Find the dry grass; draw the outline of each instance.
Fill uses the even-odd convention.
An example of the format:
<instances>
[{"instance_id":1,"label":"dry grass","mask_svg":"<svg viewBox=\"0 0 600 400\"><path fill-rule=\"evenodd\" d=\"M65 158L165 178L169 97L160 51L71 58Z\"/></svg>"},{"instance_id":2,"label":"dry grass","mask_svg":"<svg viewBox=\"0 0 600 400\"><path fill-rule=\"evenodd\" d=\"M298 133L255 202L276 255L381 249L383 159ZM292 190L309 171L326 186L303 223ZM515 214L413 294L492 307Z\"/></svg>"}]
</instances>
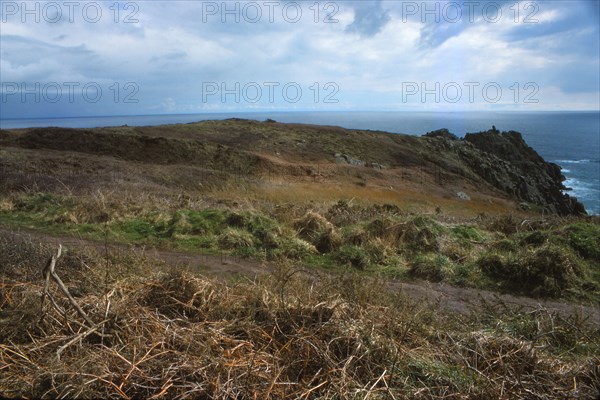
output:
<instances>
[{"instance_id":1,"label":"dry grass","mask_svg":"<svg viewBox=\"0 0 600 400\"><path fill-rule=\"evenodd\" d=\"M235 282L222 282L176 270L155 270L148 259L132 257L108 259L71 250L57 263L57 271L89 317L103 328L87 335L81 319L57 291L51 293L65 314L48 305L42 315L39 305L42 280L39 272L52 249L32 244L15 243L9 236L0 239L3 266L0 293L0 371L0 392L7 397L76 398L235 398L239 399L318 398L344 399L365 398L473 398L596 398L599 387L598 329L547 314L523 315L521 319L537 329L537 333L509 330L516 322L497 312L478 313L468 318L445 314L434 305L413 303L401 295L383 291L381 283L354 275L320 276L285 265L272 275ZM557 343L540 339L547 337L572 346L562 350ZM555 337L568 334L573 342Z\"/></svg>"},{"instance_id":2,"label":"dry grass","mask_svg":"<svg viewBox=\"0 0 600 400\"><path fill-rule=\"evenodd\" d=\"M342 238L335 226L324 217L318 213L313 211L308 211L305 215L295 221L294 225L300 237L312 243L319 252L324 253L328 253L337 249L341 244Z\"/></svg>"}]
</instances>

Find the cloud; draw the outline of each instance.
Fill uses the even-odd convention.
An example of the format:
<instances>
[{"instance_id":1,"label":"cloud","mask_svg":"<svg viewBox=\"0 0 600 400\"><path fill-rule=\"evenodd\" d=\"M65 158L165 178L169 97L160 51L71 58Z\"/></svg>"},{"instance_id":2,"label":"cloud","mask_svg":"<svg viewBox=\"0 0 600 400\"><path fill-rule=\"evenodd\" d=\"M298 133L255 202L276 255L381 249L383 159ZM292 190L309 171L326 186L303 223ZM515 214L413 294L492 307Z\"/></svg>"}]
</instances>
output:
<instances>
[{"instance_id":1,"label":"cloud","mask_svg":"<svg viewBox=\"0 0 600 400\"><path fill-rule=\"evenodd\" d=\"M383 8L381 0L372 0L368 1L360 1L352 2L354 13L354 19L352 23L346 27L346 32L355 33L365 37L372 37L381 31L390 20L391 19L388 11Z\"/></svg>"},{"instance_id":2,"label":"cloud","mask_svg":"<svg viewBox=\"0 0 600 400\"><path fill-rule=\"evenodd\" d=\"M206 2L172 1L137 2L136 23L124 23L123 19L131 10L120 9L119 21L115 23L111 2L102 3L103 20L93 24L78 18L72 23L22 22L19 15L2 23L0 39L0 64L3 82L34 83L78 81L82 84L96 82L103 87L104 98L97 103L22 103L19 96L11 96L12 104L3 104L2 116L78 114L103 115L117 113L197 112L201 110L288 109L404 109L409 105L402 102L403 85L407 82L444 85L453 82L499 83L509 95L511 84L533 82L539 85L542 103L534 107L563 108L567 104L598 109L600 55L598 8L585 1L567 1L537 2L536 23L524 23L523 18L533 11L525 8L529 1L479 2L472 22L465 16L459 21L423 19L420 13L406 15L406 2L388 1L342 1L334 3L340 8L324 8L326 3L320 1L317 15L313 2L300 2L303 17L293 23L285 12L286 1L273 9L272 22L266 8L262 8L262 20L251 22L248 15L228 15L223 24L222 8L207 16ZM236 96L212 96L209 101L203 101L203 85L207 82L223 83L229 88L257 83L264 89L263 98L258 102L236 101ZM511 104L439 103L427 100L426 104L414 102L414 108L474 108L507 107ZM122 91L129 81L138 86L137 103L127 104L112 99L116 86ZM303 90L303 99L295 104L282 99L281 89L287 83L297 83ZM502 5L502 18L492 24L482 16L481 9L491 3ZM324 86L329 83L337 85L339 103L327 104L321 101L329 93ZM265 82L278 82L275 100L269 101ZM324 18L332 12L335 23L325 23ZM519 20L514 20L514 8L520 9ZM523 104L512 104L516 109L530 107ZM245 3L241 1L238 11L243 13ZM438 2L440 10L449 2ZM408 2L422 6L423 2Z\"/></svg>"}]
</instances>

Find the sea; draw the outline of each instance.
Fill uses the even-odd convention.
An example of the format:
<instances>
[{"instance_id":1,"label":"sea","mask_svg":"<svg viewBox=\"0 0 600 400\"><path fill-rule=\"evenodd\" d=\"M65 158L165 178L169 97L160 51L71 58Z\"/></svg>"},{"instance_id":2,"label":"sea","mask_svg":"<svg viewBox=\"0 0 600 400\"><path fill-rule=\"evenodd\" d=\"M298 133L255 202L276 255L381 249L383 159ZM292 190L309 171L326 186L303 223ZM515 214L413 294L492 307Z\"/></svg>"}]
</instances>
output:
<instances>
[{"instance_id":1,"label":"sea","mask_svg":"<svg viewBox=\"0 0 600 400\"><path fill-rule=\"evenodd\" d=\"M272 119L281 122L289 122L339 126L351 129L365 129L417 135L445 127L458 136L490 129L493 126L502 131L514 130L521 132L526 142L548 161L559 164L566 179L565 183L569 194L579 199L585 206L589 214L600 215L600 111L564 112L489 112L485 111L473 112L370 112L302 112L254 112L160 115L83 117L71 118L17 119L8 119L0 120L0 128L5 129L54 126L78 128L86 128L108 126L140 126L185 123L214 119L240 118L260 120Z\"/></svg>"}]
</instances>

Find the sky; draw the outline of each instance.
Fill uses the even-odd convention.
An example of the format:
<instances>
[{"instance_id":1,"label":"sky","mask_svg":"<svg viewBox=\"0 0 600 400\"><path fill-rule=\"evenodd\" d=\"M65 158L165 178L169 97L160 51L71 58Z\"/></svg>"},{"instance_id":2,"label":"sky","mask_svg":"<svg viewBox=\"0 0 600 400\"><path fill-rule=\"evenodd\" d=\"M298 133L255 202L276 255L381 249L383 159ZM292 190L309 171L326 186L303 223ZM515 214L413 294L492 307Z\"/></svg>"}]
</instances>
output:
<instances>
[{"instance_id":1,"label":"sky","mask_svg":"<svg viewBox=\"0 0 600 400\"><path fill-rule=\"evenodd\" d=\"M226 1L14 1L0 0L0 119L27 118L227 112L310 111L359 111L600 110L600 7L598 1L524 1L508 0L486 1Z\"/></svg>"}]
</instances>

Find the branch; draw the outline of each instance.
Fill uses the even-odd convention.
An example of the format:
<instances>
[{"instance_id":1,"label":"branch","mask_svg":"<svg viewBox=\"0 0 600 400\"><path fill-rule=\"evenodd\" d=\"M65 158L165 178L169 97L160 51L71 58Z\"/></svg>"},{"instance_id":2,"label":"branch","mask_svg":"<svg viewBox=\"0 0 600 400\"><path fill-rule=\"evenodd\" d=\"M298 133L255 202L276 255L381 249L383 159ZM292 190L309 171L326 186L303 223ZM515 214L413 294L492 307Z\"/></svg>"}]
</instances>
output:
<instances>
[{"instance_id":1,"label":"branch","mask_svg":"<svg viewBox=\"0 0 600 400\"><path fill-rule=\"evenodd\" d=\"M48 262L43 270L43 275L45 279L45 283L41 301L42 301L42 312L46 296L50 294L48 292L50 277L52 277L59 287L66 296L73 307L84 320L88 323L90 328L96 325L86 313L81 308L72 296L60 278L55 271L56 262L62 253L62 245L59 243L57 254L52 256L52 257ZM55 302L52 303L56 306L57 306ZM57 307L60 313L60 308Z\"/></svg>"},{"instance_id":2,"label":"branch","mask_svg":"<svg viewBox=\"0 0 600 400\"><path fill-rule=\"evenodd\" d=\"M45 282L43 291L41 299L41 309L42 315L41 320L44 317L43 308L45 302L46 296L49 296L49 288L50 276L52 272L54 272L55 265L58 259L62 253L62 245L60 244L56 255L52 255L52 256L48 261L42 272L44 279L45 277ZM59 308L59 312L63 313L62 312ZM53 302L55 306L57 305Z\"/></svg>"}]
</instances>

